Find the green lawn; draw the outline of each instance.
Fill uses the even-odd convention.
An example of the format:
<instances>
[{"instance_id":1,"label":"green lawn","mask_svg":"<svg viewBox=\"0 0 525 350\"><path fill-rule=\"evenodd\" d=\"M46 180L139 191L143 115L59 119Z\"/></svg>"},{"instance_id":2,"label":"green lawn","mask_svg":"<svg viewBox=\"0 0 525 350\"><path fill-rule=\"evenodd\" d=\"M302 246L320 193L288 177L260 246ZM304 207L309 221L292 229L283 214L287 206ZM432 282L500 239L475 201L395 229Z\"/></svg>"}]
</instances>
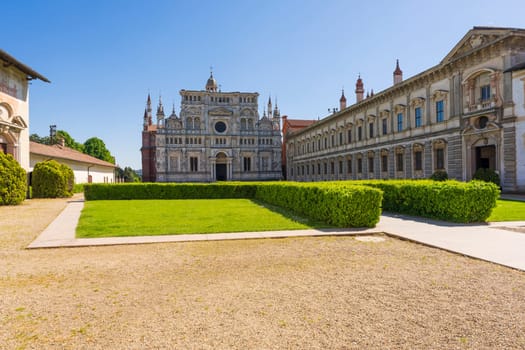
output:
<instances>
[{"instance_id":1,"label":"green lawn","mask_svg":"<svg viewBox=\"0 0 525 350\"><path fill-rule=\"evenodd\" d=\"M490 222L505 221L525 221L525 202L521 201L503 200L498 200L496 208L494 208L490 217L486 220Z\"/></svg>"},{"instance_id":2,"label":"green lawn","mask_svg":"<svg viewBox=\"0 0 525 350\"><path fill-rule=\"evenodd\" d=\"M327 227L327 225L294 216L276 207L265 205L246 199L207 199L205 200L112 200L86 201L76 232L77 238L154 235L189 234L254 231L289 230Z\"/></svg>"}]
</instances>

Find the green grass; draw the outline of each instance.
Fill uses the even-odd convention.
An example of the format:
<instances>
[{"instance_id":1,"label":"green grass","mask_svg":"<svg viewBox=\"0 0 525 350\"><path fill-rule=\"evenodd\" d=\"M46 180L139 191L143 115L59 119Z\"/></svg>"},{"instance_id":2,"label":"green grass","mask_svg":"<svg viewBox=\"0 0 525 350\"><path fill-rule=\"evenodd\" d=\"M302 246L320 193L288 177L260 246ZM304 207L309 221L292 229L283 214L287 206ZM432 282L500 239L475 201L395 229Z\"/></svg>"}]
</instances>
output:
<instances>
[{"instance_id":1,"label":"green grass","mask_svg":"<svg viewBox=\"0 0 525 350\"><path fill-rule=\"evenodd\" d=\"M76 232L78 238L183 234L215 233L226 232L242 232L284 230L291 230L326 227L327 225L294 216L280 208L263 204L247 199L203 199L199 200L111 200L87 201L82 212Z\"/></svg>"},{"instance_id":2,"label":"green grass","mask_svg":"<svg viewBox=\"0 0 525 350\"><path fill-rule=\"evenodd\" d=\"M486 220L490 222L505 221L525 221L525 202L521 201L503 200L498 200L497 205L493 210L490 217Z\"/></svg>"}]
</instances>

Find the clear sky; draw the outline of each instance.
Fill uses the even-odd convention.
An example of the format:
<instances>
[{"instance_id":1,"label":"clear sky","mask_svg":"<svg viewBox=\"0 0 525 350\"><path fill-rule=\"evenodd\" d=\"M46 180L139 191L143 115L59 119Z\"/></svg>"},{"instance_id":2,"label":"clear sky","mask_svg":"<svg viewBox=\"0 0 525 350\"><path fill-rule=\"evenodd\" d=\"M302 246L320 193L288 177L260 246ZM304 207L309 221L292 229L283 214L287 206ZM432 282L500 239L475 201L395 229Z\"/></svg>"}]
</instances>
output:
<instances>
[{"instance_id":1,"label":"clear sky","mask_svg":"<svg viewBox=\"0 0 525 350\"><path fill-rule=\"evenodd\" d=\"M30 91L30 132L47 136L51 123L68 132L78 143L94 136L101 138L121 167L142 168L140 156L142 121L147 94L151 93L155 108L160 94L168 115L174 102L178 116L180 108L179 89L203 90L211 67L222 91L260 92L259 111L261 115L270 95L277 99L282 114L296 119L314 119L326 117L328 108L338 107L342 87L350 105L355 102L355 81L360 73L367 90L381 91L391 86L395 60L399 58L405 79L437 64L473 26L493 26L525 28L525 2L521 0L444 0L436 1L414 0L401 1L305 0L160 1L152 0L26 0L3 2L1 8L3 34L0 48L51 80L51 84L33 80Z\"/></svg>"}]
</instances>

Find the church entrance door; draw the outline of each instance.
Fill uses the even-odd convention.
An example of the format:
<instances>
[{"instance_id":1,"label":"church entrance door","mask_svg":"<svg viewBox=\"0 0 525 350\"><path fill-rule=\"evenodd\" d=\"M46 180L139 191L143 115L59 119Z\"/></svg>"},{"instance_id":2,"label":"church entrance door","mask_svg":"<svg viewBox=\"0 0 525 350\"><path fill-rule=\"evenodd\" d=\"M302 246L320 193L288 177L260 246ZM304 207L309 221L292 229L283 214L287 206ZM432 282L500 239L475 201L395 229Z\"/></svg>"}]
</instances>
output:
<instances>
[{"instance_id":1,"label":"church entrance door","mask_svg":"<svg viewBox=\"0 0 525 350\"><path fill-rule=\"evenodd\" d=\"M216 164L216 180L219 181L226 181L227 179L227 164Z\"/></svg>"}]
</instances>

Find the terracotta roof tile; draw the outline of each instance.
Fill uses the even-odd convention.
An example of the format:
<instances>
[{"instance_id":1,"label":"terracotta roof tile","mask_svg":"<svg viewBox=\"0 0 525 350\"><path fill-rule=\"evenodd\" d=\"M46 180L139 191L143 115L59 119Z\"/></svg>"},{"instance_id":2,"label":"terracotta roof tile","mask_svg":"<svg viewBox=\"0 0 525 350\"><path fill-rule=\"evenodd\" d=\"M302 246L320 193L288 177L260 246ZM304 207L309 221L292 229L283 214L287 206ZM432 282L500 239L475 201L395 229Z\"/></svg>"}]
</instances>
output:
<instances>
[{"instance_id":1,"label":"terracotta roof tile","mask_svg":"<svg viewBox=\"0 0 525 350\"><path fill-rule=\"evenodd\" d=\"M57 144L51 146L37 143L30 141L30 153L40 155L46 156L52 158L58 158L67 160L71 160L90 164L103 166L116 168L116 165L96 158L78 151L74 150L70 148L61 146Z\"/></svg>"}]
</instances>

